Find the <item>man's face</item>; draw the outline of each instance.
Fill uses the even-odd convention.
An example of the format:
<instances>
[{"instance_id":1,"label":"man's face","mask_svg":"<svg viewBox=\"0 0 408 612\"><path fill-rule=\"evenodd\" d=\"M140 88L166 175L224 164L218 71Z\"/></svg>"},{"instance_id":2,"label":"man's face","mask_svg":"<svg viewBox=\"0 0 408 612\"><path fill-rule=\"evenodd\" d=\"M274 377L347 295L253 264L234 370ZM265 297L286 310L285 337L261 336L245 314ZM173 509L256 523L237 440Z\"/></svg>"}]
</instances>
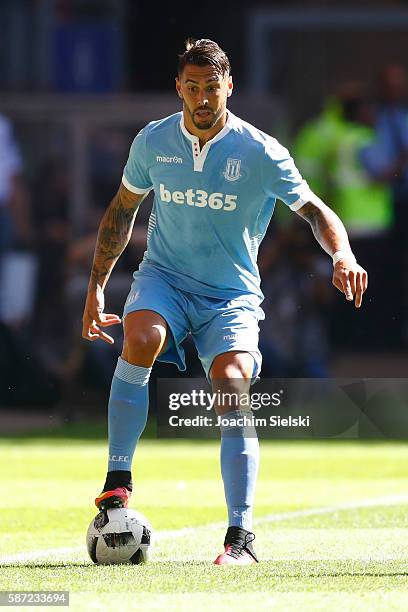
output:
<instances>
[{"instance_id":1,"label":"man's face","mask_svg":"<svg viewBox=\"0 0 408 612\"><path fill-rule=\"evenodd\" d=\"M232 80L230 76L226 75L222 76L213 66L197 66L189 64L185 67L182 74L176 77L176 88L179 95L183 100L185 109L189 115L195 127L200 130L207 130L211 129L225 112L227 102L227 98L232 92Z\"/></svg>"}]
</instances>

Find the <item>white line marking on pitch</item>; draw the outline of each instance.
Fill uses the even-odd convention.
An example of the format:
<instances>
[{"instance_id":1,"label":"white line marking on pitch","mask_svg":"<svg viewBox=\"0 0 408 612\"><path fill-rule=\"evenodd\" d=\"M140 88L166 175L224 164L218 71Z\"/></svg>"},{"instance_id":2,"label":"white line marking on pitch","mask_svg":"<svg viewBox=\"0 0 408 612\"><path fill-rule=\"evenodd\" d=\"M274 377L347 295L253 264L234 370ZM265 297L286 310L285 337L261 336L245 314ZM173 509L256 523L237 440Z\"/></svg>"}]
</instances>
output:
<instances>
[{"instance_id":1,"label":"white line marking on pitch","mask_svg":"<svg viewBox=\"0 0 408 612\"><path fill-rule=\"evenodd\" d=\"M381 506L385 506L400 505L408 503L408 495L403 496L392 496L368 499L340 504L339 505L305 509L272 514L261 517L254 520L254 525L276 522L311 516L334 513L340 511ZM49 549L44 549L35 551L19 553L12 555L0 557L0 565L14 563L31 561L52 560L51 558L63 556L84 551L85 546L78 546L74 547L65 547ZM170 539L181 538L195 533L201 529L211 530L212 531L225 528L225 522L215 522L213 523L172 530L163 530L155 532L155 541Z\"/></svg>"}]
</instances>

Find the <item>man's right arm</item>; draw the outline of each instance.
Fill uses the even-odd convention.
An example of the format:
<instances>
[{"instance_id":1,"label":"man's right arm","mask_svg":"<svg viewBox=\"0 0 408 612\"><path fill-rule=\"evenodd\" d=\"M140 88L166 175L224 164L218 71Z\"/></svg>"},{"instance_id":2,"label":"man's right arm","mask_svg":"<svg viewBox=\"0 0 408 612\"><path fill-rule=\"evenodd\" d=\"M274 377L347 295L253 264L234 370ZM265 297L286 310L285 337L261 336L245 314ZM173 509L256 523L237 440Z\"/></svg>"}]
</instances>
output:
<instances>
[{"instance_id":1,"label":"man's right arm","mask_svg":"<svg viewBox=\"0 0 408 612\"><path fill-rule=\"evenodd\" d=\"M113 338L102 331L99 327L105 327L115 324L120 323L120 319L117 315L104 313L104 290L116 262L124 250L130 239L137 211L146 194L135 194L129 190L121 183L118 191L106 211L100 223L84 312L83 317L83 326L82 337L92 341L99 338L109 343L113 343Z\"/></svg>"}]
</instances>

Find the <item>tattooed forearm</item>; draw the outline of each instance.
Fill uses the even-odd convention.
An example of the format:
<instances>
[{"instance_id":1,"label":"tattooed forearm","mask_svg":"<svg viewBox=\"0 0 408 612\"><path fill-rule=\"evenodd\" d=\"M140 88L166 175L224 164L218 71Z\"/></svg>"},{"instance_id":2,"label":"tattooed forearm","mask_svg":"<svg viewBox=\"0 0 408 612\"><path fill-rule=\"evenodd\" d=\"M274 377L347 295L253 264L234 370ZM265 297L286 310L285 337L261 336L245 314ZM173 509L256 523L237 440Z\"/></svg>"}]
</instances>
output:
<instances>
[{"instance_id":1,"label":"tattooed forearm","mask_svg":"<svg viewBox=\"0 0 408 612\"><path fill-rule=\"evenodd\" d=\"M336 251L345 250L350 250L349 240L344 225L335 212L322 202L320 201L317 203L308 202L298 210L298 214L308 221L312 229L314 236L322 247L328 254L333 255Z\"/></svg>"},{"instance_id":2,"label":"tattooed forearm","mask_svg":"<svg viewBox=\"0 0 408 612\"><path fill-rule=\"evenodd\" d=\"M99 228L89 286L92 290L99 286L104 288L116 262L128 243L131 235L137 211L143 196L136 195L130 192L122 185L106 211L101 221Z\"/></svg>"}]
</instances>

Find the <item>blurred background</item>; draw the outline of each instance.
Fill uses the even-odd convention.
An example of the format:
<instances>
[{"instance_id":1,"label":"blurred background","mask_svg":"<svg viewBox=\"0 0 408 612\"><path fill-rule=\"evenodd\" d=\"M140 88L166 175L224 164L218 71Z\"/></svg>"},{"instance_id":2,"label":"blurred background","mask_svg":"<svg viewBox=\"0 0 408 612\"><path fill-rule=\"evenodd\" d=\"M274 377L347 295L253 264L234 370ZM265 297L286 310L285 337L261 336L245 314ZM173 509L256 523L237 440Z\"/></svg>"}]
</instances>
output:
<instances>
[{"instance_id":1,"label":"blurred background","mask_svg":"<svg viewBox=\"0 0 408 612\"><path fill-rule=\"evenodd\" d=\"M230 110L275 137L290 150L311 188L339 214L348 229L354 253L370 275L370 287L359 312L331 286L332 263L315 241L308 225L278 202L260 257L266 319L262 325L263 377L405 377L407 372L408 314L408 272L407 249L408 215L408 58L406 51L408 12L407 1L327 2L248 2L224 0L221 11L214 5L178 2L162 5L134 0L0 0L0 416L3 431L12 431L20 422L43 425L77 420L93 413L105 418L106 399L114 366L121 349L121 329L117 328L115 346L81 340L81 318L99 220L117 189L133 136L148 122L181 110L173 88L177 57L187 36L215 39L229 55L235 87ZM131 282L131 272L138 266L146 246L146 228L152 199L148 199L139 211L132 241L116 268L106 291L107 310L120 314ZM203 376L194 348L187 340L188 376ZM155 364L154 376L180 376L175 366Z\"/></svg>"}]
</instances>

